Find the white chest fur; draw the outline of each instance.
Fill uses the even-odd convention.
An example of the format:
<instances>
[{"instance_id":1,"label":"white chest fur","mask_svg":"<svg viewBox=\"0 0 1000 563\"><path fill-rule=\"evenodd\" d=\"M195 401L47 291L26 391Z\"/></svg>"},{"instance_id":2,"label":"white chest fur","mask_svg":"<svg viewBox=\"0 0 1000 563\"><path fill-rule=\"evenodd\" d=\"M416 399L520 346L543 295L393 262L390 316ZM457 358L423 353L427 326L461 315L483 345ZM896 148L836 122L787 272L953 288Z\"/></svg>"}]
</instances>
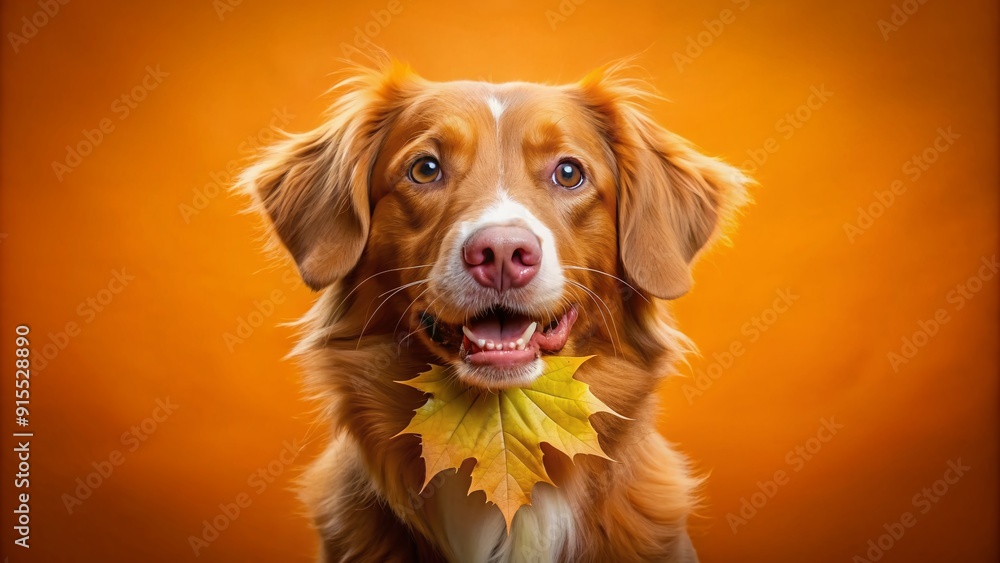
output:
<instances>
[{"instance_id":1,"label":"white chest fur","mask_svg":"<svg viewBox=\"0 0 1000 563\"><path fill-rule=\"evenodd\" d=\"M452 563L553 563L559 554L575 545L574 539L575 527L571 508L561 490L545 484L539 484L534 488L532 506L521 508L515 516L508 536L499 508L485 503L481 493L467 496L465 488L468 482L450 476L445 478L429 502L434 504L435 521L429 523L440 545L445 548Z\"/></svg>"}]
</instances>

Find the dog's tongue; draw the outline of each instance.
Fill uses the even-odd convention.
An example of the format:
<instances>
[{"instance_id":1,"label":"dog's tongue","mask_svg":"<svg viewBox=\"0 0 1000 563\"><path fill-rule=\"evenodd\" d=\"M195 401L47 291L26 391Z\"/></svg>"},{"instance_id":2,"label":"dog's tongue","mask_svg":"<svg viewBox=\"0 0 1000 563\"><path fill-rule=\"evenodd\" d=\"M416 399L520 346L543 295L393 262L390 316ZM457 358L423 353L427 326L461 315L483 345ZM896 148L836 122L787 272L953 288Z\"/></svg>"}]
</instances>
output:
<instances>
[{"instance_id":1,"label":"dog's tongue","mask_svg":"<svg viewBox=\"0 0 1000 563\"><path fill-rule=\"evenodd\" d=\"M547 332L537 331L531 339L532 344L538 346L541 350L552 351L557 351L561 350L567 341L578 314L575 307L572 307L560 318L556 326Z\"/></svg>"},{"instance_id":2,"label":"dog's tongue","mask_svg":"<svg viewBox=\"0 0 1000 563\"><path fill-rule=\"evenodd\" d=\"M529 318L521 316L509 316L502 319L496 315L489 315L482 318L471 321L466 325L476 338L491 342L500 342L504 343L515 342L524 334L531 322Z\"/></svg>"}]
</instances>

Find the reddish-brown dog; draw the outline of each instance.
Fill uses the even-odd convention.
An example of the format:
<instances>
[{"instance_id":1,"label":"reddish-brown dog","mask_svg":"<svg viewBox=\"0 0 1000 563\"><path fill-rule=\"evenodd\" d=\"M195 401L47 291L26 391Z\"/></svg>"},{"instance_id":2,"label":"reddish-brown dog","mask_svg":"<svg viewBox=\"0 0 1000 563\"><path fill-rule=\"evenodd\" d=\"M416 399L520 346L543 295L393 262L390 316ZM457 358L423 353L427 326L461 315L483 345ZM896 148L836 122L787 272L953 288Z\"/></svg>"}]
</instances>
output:
<instances>
[{"instance_id":1,"label":"reddish-brown dog","mask_svg":"<svg viewBox=\"0 0 1000 563\"><path fill-rule=\"evenodd\" d=\"M691 285L690 263L728 223L746 199L746 178L736 170L693 149L688 142L655 124L640 108L644 90L604 69L568 86L425 81L397 63L378 70L359 71L341 84L327 123L274 145L242 177L238 188L251 195L311 288L324 291L302 323L303 337L296 352L334 433L329 447L306 474L303 493L322 535L322 561L449 561L459 563L498 561L697 561L685 530L696 484L683 459L656 431L657 385L687 348L687 340L673 328L666 301L683 295ZM421 493L425 473L417 435L397 436L427 397L395 381L412 378L430 363L448 365L462 384L490 389L525 384L539 375L541 354L596 355L576 375L625 420L601 413L591 419L611 460L579 455L574 462L555 450L546 450L545 466L556 485L537 484L531 506L518 511L508 535L501 513L479 492L468 495L470 460L460 473L442 473Z\"/></svg>"}]
</instances>

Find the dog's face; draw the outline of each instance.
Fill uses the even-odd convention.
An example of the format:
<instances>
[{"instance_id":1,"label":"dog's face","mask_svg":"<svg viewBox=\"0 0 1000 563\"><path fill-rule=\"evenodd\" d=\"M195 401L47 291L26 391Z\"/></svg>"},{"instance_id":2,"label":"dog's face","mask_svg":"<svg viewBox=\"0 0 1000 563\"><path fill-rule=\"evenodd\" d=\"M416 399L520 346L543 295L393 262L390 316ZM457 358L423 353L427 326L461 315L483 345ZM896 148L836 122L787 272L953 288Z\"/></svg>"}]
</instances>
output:
<instances>
[{"instance_id":1,"label":"dog's face","mask_svg":"<svg viewBox=\"0 0 1000 563\"><path fill-rule=\"evenodd\" d=\"M429 85L404 110L389 133L374 166L371 184L376 201L369 246L383 256L398 255L397 267L417 267L404 278L428 281L411 286L408 316L417 336L439 357L455 366L460 378L488 386L524 384L539 374L540 353L558 353L566 344L582 306L592 305L569 268L585 268L614 273L617 261L615 172L603 152L601 134L569 96L556 88L525 84L448 83Z\"/></svg>"},{"instance_id":2,"label":"dog's face","mask_svg":"<svg viewBox=\"0 0 1000 563\"><path fill-rule=\"evenodd\" d=\"M526 384L539 375L541 354L582 353L581 342L622 343L617 323L626 323L622 287L641 292L641 299L678 297L690 287L689 263L743 199L743 176L726 165L695 152L686 142L654 124L635 106L636 89L598 74L574 85L557 87L520 83L498 85L478 82L430 83L398 68L354 77L326 125L273 147L264 159L244 175L244 183L273 222L278 237L293 254L308 285L319 289L346 277L348 291L369 283L373 302L357 296L357 336L403 327L471 385L492 388Z\"/></svg>"}]
</instances>

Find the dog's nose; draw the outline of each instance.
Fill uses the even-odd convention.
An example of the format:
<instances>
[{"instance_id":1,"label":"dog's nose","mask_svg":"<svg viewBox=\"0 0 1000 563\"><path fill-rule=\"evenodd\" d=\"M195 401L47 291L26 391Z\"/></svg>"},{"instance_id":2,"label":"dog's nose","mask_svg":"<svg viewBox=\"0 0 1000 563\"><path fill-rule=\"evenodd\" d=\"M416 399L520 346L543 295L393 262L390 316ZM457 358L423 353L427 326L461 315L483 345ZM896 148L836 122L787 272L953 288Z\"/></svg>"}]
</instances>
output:
<instances>
[{"instance_id":1,"label":"dog's nose","mask_svg":"<svg viewBox=\"0 0 1000 563\"><path fill-rule=\"evenodd\" d=\"M539 241L536 235L525 228L513 226L493 226L480 229L467 239L463 247L463 257L465 265L470 274L480 285L501 291L525 286L535 277L541 265L542 253Z\"/></svg>"}]
</instances>

